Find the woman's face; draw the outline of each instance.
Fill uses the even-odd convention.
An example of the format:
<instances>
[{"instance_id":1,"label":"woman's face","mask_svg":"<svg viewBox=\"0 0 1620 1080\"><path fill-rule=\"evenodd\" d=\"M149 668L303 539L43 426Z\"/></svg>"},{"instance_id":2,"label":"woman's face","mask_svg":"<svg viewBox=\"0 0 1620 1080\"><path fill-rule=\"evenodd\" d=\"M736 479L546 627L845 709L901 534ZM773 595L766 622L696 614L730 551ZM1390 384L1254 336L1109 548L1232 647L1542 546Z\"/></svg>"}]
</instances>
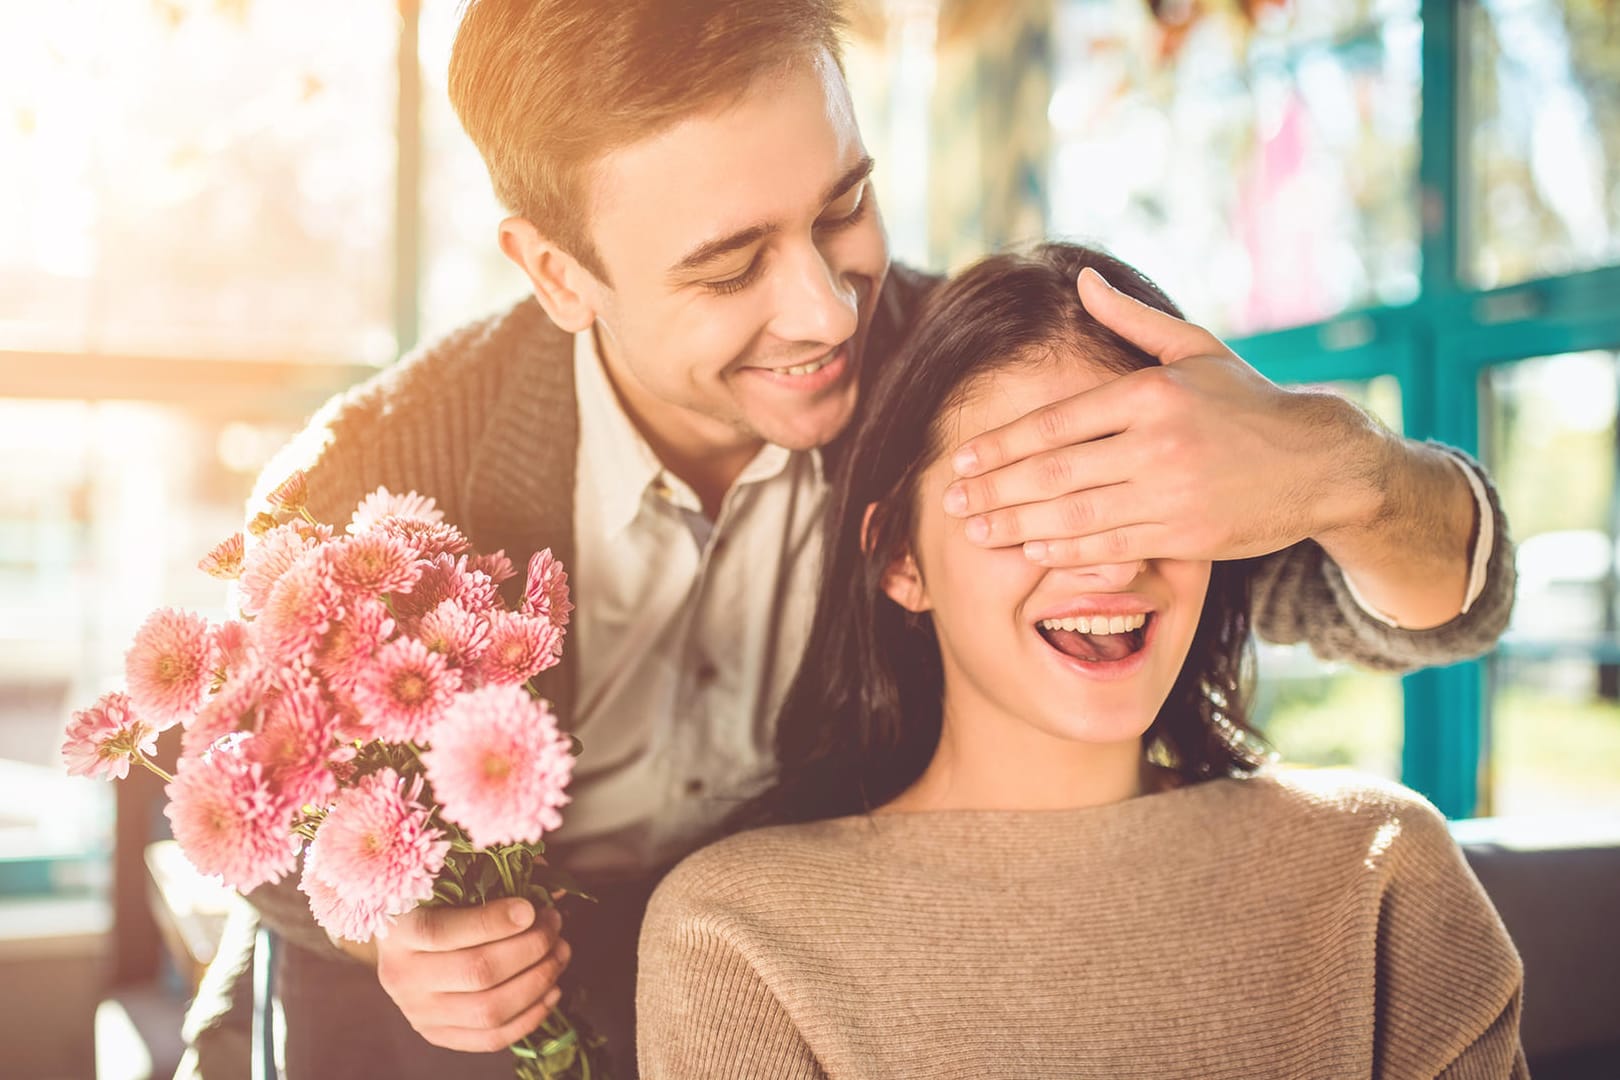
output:
<instances>
[{"instance_id":1,"label":"woman's face","mask_svg":"<svg viewBox=\"0 0 1620 1080\"><path fill-rule=\"evenodd\" d=\"M946 721L1023 723L1063 740L1102 743L1137 740L1150 725L1175 682L1197 627L1210 577L1210 563L1172 560L1079 569L1047 569L1030 562L1018 547L986 550L966 540L964 521L943 512L943 490L954 477L946 454L938 457L922 475L917 496L914 561L891 567L884 589L905 608L930 611L944 663ZM1119 376L1084 360L1065 357L1005 368L972 384L958 409L942 417L940 445L950 448L1046 404L1092 389Z\"/></svg>"}]
</instances>

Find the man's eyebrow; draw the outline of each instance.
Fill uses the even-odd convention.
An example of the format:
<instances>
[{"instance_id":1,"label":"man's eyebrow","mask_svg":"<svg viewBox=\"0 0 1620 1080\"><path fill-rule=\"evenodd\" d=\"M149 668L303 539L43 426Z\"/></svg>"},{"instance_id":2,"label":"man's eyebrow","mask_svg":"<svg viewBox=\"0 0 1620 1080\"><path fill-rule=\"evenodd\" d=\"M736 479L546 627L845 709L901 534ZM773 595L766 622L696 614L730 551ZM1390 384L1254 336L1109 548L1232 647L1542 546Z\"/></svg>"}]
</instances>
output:
<instances>
[{"instance_id":1,"label":"man's eyebrow","mask_svg":"<svg viewBox=\"0 0 1620 1080\"><path fill-rule=\"evenodd\" d=\"M703 243L691 251L669 270L668 277L674 281L690 271L701 269L727 254L752 244L778 231L778 226L761 224L749 227L720 238Z\"/></svg>"},{"instance_id":2,"label":"man's eyebrow","mask_svg":"<svg viewBox=\"0 0 1620 1080\"><path fill-rule=\"evenodd\" d=\"M869 177L874 167L874 159L865 155L829 188L823 199L823 206L832 203Z\"/></svg>"},{"instance_id":3,"label":"man's eyebrow","mask_svg":"<svg viewBox=\"0 0 1620 1080\"><path fill-rule=\"evenodd\" d=\"M779 231L779 226L772 224L758 224L704 243L693 249L671 268L668 275L674 281L689 272L703 268L725 255L750 245ZM868 177L875 163L870 156L865 156L829 187L822 201L824 205L832 203Z\"/></svg>"}]
</instances>

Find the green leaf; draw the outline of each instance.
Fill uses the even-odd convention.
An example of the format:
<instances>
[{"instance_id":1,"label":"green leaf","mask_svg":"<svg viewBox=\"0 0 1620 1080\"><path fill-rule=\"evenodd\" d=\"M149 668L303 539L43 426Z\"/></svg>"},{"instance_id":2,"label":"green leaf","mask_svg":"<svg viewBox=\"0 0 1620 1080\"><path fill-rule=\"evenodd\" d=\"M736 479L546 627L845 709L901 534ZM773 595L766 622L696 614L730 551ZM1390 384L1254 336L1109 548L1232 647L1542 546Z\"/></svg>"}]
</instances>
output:
<instances>
[{"instance_id":1,"label":"green leaf","mask_svg":"<svg viewBox=\"0 0 1620 1080\"><path fill-rule=\"evenodd\" d=\"M535 864L528 875L529 881L542 887L549 893L561 890L588 900L597 900L575 877L562 869L542 864Z\"/></svg>"}]
</instances>

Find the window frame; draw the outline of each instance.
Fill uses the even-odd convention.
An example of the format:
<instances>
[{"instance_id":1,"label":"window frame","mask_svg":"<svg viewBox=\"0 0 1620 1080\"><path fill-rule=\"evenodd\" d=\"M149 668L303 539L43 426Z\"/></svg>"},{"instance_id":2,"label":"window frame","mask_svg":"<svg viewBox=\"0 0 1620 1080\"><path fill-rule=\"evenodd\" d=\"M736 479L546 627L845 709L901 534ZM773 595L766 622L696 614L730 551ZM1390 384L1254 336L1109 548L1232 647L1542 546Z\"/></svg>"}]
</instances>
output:
<instances>
[{"instance_id":1,"label":"window frame","mask_svg":"<svg viewBox=\"0 0 1620 1080\"><path fill-rule=\"evenodd\" d=\"M1422 0L1419 13L1423 29L1419 188L1424 223L1420 293L1410 304L1350 311L1324 322L1235 339L1230 345L1269 378L1282 383L1311 383L1394 375L1400 383L1406 436L1442 442L1478 457L1481 451L1481 383L1493 366L1575 351L1620 349L1620 265L1484 289L1470 287L1462 273L1462 209L1468 194L1460 147L1469 124L1463 80L1468 72L1464 27L1469 8L1481 0ZM1550 647L1546 642L1504 641L1486 657L1403 676L1402 782L1424 794L1449 818L1470 818L1489 806L1488 664L1496 654L1530 655ZM1620 650L1620 642L1597 640L1584 644L1558 643L1559 654L1611 660Z\"/></svg>"}]
</instances>

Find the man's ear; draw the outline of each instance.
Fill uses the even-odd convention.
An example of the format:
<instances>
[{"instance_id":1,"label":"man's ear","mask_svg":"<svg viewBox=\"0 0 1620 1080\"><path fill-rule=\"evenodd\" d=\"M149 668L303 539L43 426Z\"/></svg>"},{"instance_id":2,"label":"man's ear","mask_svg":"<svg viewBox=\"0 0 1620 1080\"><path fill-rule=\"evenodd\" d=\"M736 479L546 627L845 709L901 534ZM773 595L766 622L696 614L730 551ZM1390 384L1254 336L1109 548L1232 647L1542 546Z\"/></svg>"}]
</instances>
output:
<instances>
[{"instance_id":1,"label":"man's ear","mask_svg":"<svg viewBox=\"0 0 1620 1080\"><path fill-rule=\"evenodd\" d=\"M502 252L528 276L538 301L550 319L562 330L573 333L593 325L597 315L595 300L601 286L594 276L573 256L542 235L531 221L513 215L500 224L499 239Z\"/></svg>"}]
</instances>

